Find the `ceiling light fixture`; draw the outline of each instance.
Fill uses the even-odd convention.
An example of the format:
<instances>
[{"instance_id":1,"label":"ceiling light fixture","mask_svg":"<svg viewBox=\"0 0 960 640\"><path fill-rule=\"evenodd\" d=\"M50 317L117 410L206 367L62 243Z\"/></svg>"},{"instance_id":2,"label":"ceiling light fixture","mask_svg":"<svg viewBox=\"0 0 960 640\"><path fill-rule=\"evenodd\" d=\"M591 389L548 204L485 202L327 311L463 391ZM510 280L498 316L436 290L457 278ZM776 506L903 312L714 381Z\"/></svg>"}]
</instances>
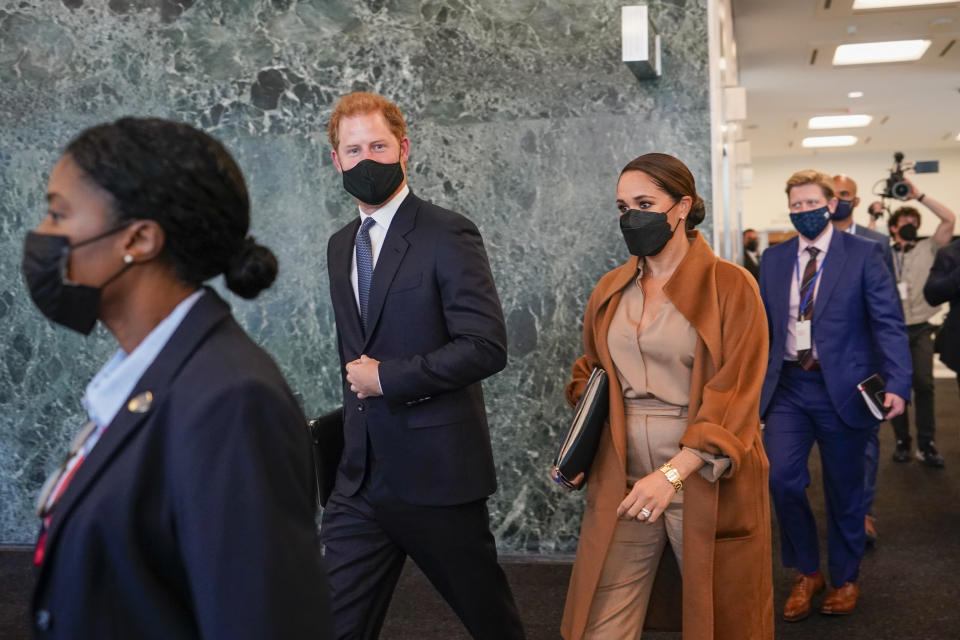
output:
<instances>
[{"instance_id":1,"label":"ceiling light fixture","mask_svg":"<svg viewBox=\"0 0 960 640\"><path fill-rule=\"evenodd\" d=\"M857 43L839 45L836 49L832 62L834 66L914 61L920 59L931 44L931 40L921 39L911 40Z\"/></svg>"},{"instance_id":2,"label":"ceiling light fixture","mask_svg":"<svg viewBox=\"0 0 960 640\"><path fill-rule=\"evenodd\" d=\"M864 93L861 91L852 91L847 94L849 98L854 99L863 97Z\"/></svg>"},{"instance_id":3,"label":"ceiling light fixture","mask_svg":"<svg viewBox=\"0 0 960 640\"><path fill-rule=\"evenodd\" d=\"M864 114L856 114L854 115L836 115L816 116L809 119L808 124L808 129L856 128L868 126L874 117Z\"/></svg>"},{"instance_id":4,"label":"ceiling light fixture","mask_svg":"<svg viewBox=\"0 0 960 640\"><path fill-rule=\"evenodd\" d=\"M856 136L846 135L841 136L831 136L807 137L802 140L802 146L806 148L815 148L836 147L851 146L856 144L858 139Z\"/></svg>"},{"instance_id":5,"label":"ceiling light fixture","mask_svg":"<svg viewBox=\"0 0 960 640\"><path fill-rule=\"evenodd\" d=\"M852 8L856 11L859 10L864 10L926 6L949 4L956 4L958 0L854 0Z\"/></svg>"}]
</instances>

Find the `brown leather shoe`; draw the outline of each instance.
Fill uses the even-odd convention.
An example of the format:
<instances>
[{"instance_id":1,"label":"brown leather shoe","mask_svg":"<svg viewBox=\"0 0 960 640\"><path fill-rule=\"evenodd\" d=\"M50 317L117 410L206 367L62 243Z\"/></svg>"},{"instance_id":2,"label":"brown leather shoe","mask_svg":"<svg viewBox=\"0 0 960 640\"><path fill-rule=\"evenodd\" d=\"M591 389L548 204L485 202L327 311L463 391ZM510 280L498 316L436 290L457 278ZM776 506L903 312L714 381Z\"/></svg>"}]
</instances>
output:
<instances>
[{"instance_id":1,"label":"brown leather shoe","mask_svg":"<svg viewBox=\"0 0 960 640\"><path fill-rule=\"evenodd\" d=\"M824 602L821 609L821 613L828 615L846 615L852 612L856 605L858 599L859 591L857 584L853 582L847 582L839 588L831 589Z\"/></svg>"},{"instance_id":2,"label":"brown leather shoe","mask_svg":"<svg viewBox=\"0 0 960 640\"><path fill-rule=\"evenodd\" d=\"M865 515L865 528L866 546L875 546L877 539L877 532L875 524L875 518L870 515Z\"/></svg>"},{"instance_id":3,"label":"brown leather shoe","mask_svg":"<svg viewBox=\"0 0 960 640\"><path fill-rule=\"evenodd\" d=\"M809 576L801 573L797 575L792 591L784 607L783 618L790 623L806 618L809 614L813 595L825 589L823 575L819 573L814 576Z\"/></svg>"}]
</instances>

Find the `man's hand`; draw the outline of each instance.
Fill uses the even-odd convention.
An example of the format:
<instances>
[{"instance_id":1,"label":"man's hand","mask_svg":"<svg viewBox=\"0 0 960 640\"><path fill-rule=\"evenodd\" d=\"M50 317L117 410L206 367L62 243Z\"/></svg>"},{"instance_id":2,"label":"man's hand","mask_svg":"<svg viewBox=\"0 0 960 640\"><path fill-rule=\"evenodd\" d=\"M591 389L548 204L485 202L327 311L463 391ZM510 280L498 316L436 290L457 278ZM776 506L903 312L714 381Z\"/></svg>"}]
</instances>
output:
<instances>
[{"instance_id":1,"label":"man's hand","mask_svg":"<svg viewBox=\"0 0 960 640\"><path fill-rule=\"evenodd\" d=\"M920 191L916 187L908 178L904 177L903 181L910 186L910 193L902 200L909 200L916 199L922 195Z\"/></svg>"},{"instance_id":2,"label":"man's hand","mask_svg":"<svg viewBox=\"0 0 960 640\"><path fill-rule=\"evenodd\" d=\"M379 361L362 354L359 359L352 361L346 365L346 378L350 385L350 390L357 394L358 398L363 399L370 397L377 397L382 395L378 373Z\"/></svg>"},{"instance_id":3,"label":"man's hand","mask_svg":"<svg viewBox=\"0 0 960 640\"><path fill-rule=\"evenodd\" d=\"M888 410L885 415L885 419L889 420L904 413L905 407L905 400L897 395L889 392L885 393L884 404L884 408Z\"/></svg>"}]
</instances>

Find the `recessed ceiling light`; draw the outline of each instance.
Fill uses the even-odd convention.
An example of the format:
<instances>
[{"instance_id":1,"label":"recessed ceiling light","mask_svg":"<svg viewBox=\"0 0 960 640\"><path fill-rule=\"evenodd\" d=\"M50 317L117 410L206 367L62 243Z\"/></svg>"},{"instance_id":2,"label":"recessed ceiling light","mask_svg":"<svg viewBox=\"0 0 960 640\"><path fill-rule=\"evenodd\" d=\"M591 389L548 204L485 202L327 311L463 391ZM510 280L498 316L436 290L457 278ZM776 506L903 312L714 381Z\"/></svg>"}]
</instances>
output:
<instances>
[{"instance_id":1,"label":"recessed ceiling light","mask_svg":"<svg viewBox=\"0 0 960 640\"><path fill-rule=\"evenodd\" d=\"M847 94L849 98L854 99L863 97L864 93L861 91L852 91Z\"/></svg>"},{"instance_id":2,"label":"recessed ceiling light","mask_svg":"<svg viewBox=\"0 0 960 640\"><path fill-rule=\"evenodd\" d=\"M868 126L872 120L872 116L863 114L855 115L838 115L818 116L810 118L808 122L808 129L814 129L849 128Z\"/></svg>"},{"instance_id":3,"label":"recessed ceiling light","mask_svg":"<svg viewBox=\"0 0 960 640\"><path fill-rule=\"evenodd\" d=\"M847 65L900 62L919 60L931 44L931 40L921 39L909 40L847 44L839 45L836 49L832 62L834 66Z\"/></svg>"},{"instance_id":4,"label":"recessed ceiling light","mask_svg":"<svg viewBox=\"0 0 960 640\"><path fill-rule=\"evenodd\" d=\"M802 146L806 148L841 147L844 146L850 146L855 145L858 139L856 136L845 135L841 136L833 136L807 137L802 140Z\"/></svg>"},{"instance_id":5,"label":"recessed ceiling light","mask_svg":"<svg viewBox=\"0 0 960 640\"><path fill-rule=\"evenodd\" d=\"M884 9L889 8L897 8L915 6L924 6L948 4L955 4L958 0L854 0L852 8L856 10Z\"/></svg>"}]
</instances>

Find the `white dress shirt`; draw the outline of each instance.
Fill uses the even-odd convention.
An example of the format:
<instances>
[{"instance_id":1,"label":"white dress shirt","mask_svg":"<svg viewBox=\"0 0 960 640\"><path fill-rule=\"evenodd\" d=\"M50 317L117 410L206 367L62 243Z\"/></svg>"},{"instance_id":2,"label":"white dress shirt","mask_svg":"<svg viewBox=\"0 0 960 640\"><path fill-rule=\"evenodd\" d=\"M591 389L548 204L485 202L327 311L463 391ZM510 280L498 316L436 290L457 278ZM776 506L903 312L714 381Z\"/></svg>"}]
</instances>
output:
<instances>
[{"instance_id":1,"label":"white dress shirt","mask_svg":"<svg viewBox=\"0 0 960 640\"><path fill-rule=\"evenodd\" d=\"M399 207L410 191L406 184L400 191L373 213L368 215L360 211L361 225L368 218L373 218L376 223L368 229L371 243L373 265L375 269L380 251L391 223ZM350 278L358 311L360 310L357 270L356 247L356 239L352 256Z\"/></svg>"},{"instance_id":2,"label":"white dress shirt","mask_svg":"<svg viewBox=\"0 0 960 640\"><path fill-rule=\"evenodd\" d=\"M796 327L800 306L800 281L811 256L806 248L813 246L820 250L817 256L817 266L818 270L823 264L833 235L833 225L828 223L825 230L815 241L811 241L801 235L798 236L799 241L798 245L797 262L791 272L791 285L789 303L788 324L785 348L785 360L797 360L797 353L796 342L797 338ZM808 305L815 305L822 278L818 276ZM813 335L812 346L814 359L819 359L815 339Z\"/></svg>"}]
</instances>

